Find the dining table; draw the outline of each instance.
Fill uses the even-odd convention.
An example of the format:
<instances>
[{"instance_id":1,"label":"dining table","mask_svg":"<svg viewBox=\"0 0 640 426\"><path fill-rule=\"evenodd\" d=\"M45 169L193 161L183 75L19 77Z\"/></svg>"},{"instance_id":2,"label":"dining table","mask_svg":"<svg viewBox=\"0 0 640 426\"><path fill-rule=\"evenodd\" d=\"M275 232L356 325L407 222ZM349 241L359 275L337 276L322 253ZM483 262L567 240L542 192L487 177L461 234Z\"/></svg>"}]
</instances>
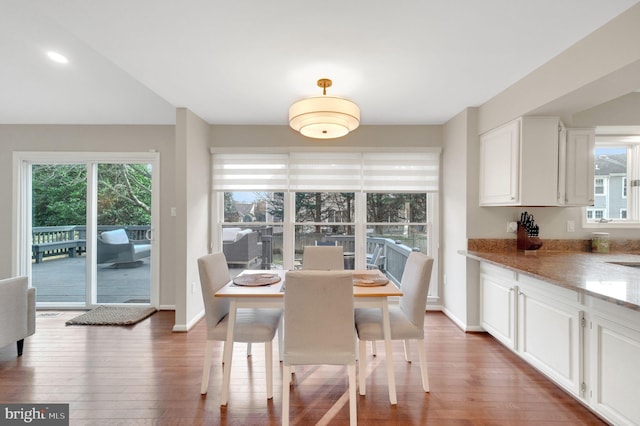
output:
<instances>
[{"instance_id":1,"label":"dining table","mask_svg":"<svg viewBox=\"0 0 640 426\"><path fill-rule=\"evenodd\" d=\"M234 332L237 309L244 308L284 308L284 293L286 289L286 270L272 270L268 271L254 270L244 270L235 278L215 293L214 297L229 299L229 323L224 350L224 358L230 361L223 366L223 385L221 395L221 405L226 405L229 393L232 352L234 339ZM383 329L389 397L390 404L397 405L395 378L393 365L389 313L388 307L390 299L402 296L402 291L389 280L383 285L371 283L386 278L380 270L353 270L354 280L353 292L354 300L354 308L376 308L381 309L383 322ZM256 281L263 280L267 282L276 281L270 284L254 285L237 285L234 281L242 281L237 278L249 274L258 275ZM282 361L283 345L283 335L280 327L279 332L279 354Z\"/></svg>"}]
</instances>

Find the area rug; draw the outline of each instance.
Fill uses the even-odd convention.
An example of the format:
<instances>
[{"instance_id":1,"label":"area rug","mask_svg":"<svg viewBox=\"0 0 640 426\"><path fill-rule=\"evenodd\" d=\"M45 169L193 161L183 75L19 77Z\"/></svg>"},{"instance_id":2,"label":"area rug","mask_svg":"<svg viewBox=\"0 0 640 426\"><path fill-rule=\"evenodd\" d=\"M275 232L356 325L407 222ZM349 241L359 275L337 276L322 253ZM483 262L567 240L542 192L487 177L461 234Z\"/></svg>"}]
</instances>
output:
<instances>
[{"instance_id":1,"label":"area rug","mask_svg":"<svg viewBox=\"0 0 640 426\"><path fill-rule=\"evenodd\" d=\"M132 325L150 316L158 310L153 307L115 307L99 306L92 310L67 321L65 325Z\"/></svg>"}]
</instances>

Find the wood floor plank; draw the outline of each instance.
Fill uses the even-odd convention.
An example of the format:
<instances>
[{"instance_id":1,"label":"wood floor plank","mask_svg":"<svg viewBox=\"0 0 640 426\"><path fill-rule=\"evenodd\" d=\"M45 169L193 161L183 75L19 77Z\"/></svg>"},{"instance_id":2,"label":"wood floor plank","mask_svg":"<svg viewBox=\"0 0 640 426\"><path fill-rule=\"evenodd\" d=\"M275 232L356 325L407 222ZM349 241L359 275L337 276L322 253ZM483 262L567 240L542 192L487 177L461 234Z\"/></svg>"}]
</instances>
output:
<instances>
[{"instance_id":1,"label":"wood floor plank","mask_svg":"<svg viewBox=\"0 0 640 426\"><path fill-rule=\"evenodd\" d=\"M59 316L37 318L37 334L26 339L24 354L20 359L15 356L15 344L0 349L0 403L70 403L71 425L276 425L281 423L281 366L274 355L274 399L267 401L264 386L264 354L262 345L254 345L251 358L246 356L246 345L235 344L228 407L220 407L222 345L216 345L207 397L200 397L200 384L206 329L203 320L189 333L173 333L174 312L160 311L135 326L121 327L99 326L65 326L64 322L78 313L64 310ZM412 363L405 362L401 342L393 342L398 403L396 407L388 403L384 349L378 343L378 356L368 355L366 396L357 396L359 425L601 425L606 424L578 402L485 333L464 333L441 313L428 312L425 321L426 347L431 393L423 393L416 353ZM345 425L349 423L346 368L333 366L297 367L291 394L290 424L316 424Z\"/></svg>"}]
</instances>

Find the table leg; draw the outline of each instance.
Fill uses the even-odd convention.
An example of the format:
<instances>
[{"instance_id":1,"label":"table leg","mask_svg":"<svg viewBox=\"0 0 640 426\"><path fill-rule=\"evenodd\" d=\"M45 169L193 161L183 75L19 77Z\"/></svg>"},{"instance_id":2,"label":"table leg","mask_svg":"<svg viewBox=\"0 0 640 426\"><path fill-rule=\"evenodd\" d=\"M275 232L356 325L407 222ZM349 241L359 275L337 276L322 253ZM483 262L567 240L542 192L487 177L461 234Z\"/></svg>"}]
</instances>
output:
<instances>
[{"instance_id":1,"label":"table leg","mask_svg":"<svg viewBox=\"0 0 640 426\"><path fill-rule=\"evenodd\" d=\"M386 299L382 305L383 325L383 331L385 343L385 349L388 386L390 403L393 405L397 404L395 378L392 355L392 351L389 316L388 305Z\"/></svg>"},{"instance_id":2,"label":"table leg","mask_svg":"<svg viewBox=\"0 0 640 426\"><path fill-rule=\"evenodd\" d=\"M224 345L223 362L223 383L221 393L221 406L226 406L228 401L228 396L230 384L230 377L232 358L233 351L234 331L236 318L237 302L233 297L230 302L229 315L227 327L227 338Z\"/></svg>"}]
</instances>

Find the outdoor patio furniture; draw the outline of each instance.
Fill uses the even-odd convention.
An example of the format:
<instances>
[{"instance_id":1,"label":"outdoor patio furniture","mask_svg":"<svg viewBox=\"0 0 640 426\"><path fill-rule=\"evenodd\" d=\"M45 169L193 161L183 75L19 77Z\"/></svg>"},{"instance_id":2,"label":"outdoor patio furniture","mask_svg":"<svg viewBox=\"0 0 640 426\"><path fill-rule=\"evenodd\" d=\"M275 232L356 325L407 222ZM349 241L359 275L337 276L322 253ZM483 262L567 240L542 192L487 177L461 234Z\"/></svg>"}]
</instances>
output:
<instances>
[{"instance_id":1,"label":"outdoor patio furniture","mask_svg":"<svg viewBox=\"0 0 640 426\"><path fill-rule=\"evenodd\" d=\"M261 256L262 251L259 242L259 233L251 229L229 228L223 229L223 252L226 258L228 264L244 264L248 267L251 263Z\"/></svg>"},{"instance_id":2,"label":"outdoor patio furniture","mask_svg":"<svg viewBox=\"0 0 640 426\"><path fill-rule=\"evenodd\" d=\"M112 263L118 265L132 265L141 264L142 259L149 257L151 253L151 245L147 242L131 241L123 228L114 230L102 232L97 239L97 264Z\"/></svg>"},{"instance_id":3,"label":"outdoor patio furniture","mask_svg":"<svg viewBox=\"0 0 640 426\"><path fill-rule=\"evenodd\" d=\"M0 280L0 348L15 342L17 345L17 355L21 357L23 350L24 338L34 334L35 332L35 316L36 288L28 288L28 281L27 277L14 277Z\"/></svg>"}]
</instances>

